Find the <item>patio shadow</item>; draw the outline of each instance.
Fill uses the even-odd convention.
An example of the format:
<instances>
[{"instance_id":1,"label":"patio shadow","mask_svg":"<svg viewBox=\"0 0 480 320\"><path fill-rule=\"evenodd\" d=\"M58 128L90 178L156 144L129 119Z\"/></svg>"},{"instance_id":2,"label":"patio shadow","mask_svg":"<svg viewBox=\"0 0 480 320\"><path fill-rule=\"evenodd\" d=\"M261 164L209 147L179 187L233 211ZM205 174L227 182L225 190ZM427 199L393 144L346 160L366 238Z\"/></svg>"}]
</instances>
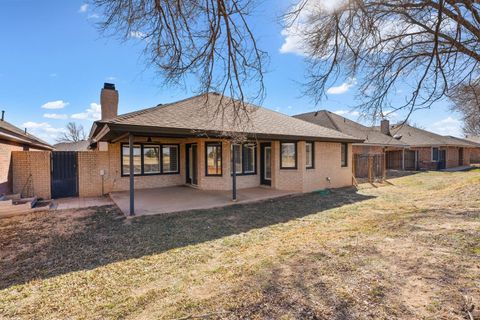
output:
<instances>
[{"instance_id":1,"label":"patio shadow","mask_svg":"<svg viewBox=\"0 0 480 320\"><path fill-rule=\"evenodd\" d=\"M85 210L78 210L78 214L54 212L37 213L27 216L0 220L0 246L3 251L0 255L0 289L34 280L52 277L76 271L91 269L111 263L163 252L172 249L201 243L281 223L333 208L370 199L371 197L359 194L352 188L334 189L330 194L314 193L283 197L259 202L235 205L223 208L187 211L185 212L141 217L127 220L115 206L92 208L96 213L84 214Z\"/></svg>"}]
</instances>

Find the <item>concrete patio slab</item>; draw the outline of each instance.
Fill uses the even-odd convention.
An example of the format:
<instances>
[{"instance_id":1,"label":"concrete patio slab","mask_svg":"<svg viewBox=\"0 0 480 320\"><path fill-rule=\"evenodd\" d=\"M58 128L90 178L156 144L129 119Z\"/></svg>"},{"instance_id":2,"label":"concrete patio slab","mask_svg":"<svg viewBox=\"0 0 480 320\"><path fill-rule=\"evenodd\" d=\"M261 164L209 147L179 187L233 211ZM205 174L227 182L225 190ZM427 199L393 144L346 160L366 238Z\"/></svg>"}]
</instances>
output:
<instances>
[{"instance_id":1,"label":"concrete patio slab","mask_svg":"<svg viewBox=\"0 0 480 320\"><path fill-rule=\"evenodd\" d=\"M211 191L201 190L186 186L171 187L135 190L135 212L136 216L149 215L185 211L199 209L207 209L232 205L240 203L245 203L274 198L294 194L296 192L284 191L261 187L242 189L237 191L237 202L231 201L231 191ZM110 193L111 198L125 215L129 215L129 191L123 191Z\"/></svg>"},{"instance_id":2,"label":"concrete patio slab","mask_svg":"<svg viewBox=\"0 0 480 320\"><path fill-rule=\"evenodd\" d=\"M86 197L84 198L76 197L73 198L67 198L57 199L53 200L53 204L52 208L57 210L70 209L78 209L96 206L114 205L113 201L108 197Z\"/></svg>"}]
</instances>

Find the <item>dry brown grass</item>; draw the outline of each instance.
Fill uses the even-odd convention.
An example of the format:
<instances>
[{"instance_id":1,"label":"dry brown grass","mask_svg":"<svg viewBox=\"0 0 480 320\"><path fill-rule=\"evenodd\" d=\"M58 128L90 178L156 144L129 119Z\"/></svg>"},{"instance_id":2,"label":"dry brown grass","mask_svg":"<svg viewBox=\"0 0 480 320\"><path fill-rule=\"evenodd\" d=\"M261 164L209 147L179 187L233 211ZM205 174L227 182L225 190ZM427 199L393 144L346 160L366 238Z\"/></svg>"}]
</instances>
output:
<instances>
[{"instance_id":1,"label":"dry brown grass","mask_svg":"<svg viewBox=\"0 0 480 320\"><path fill-rule=\"evenodd\" d=\"M200 317L218 319L358 319L468 319L469 314L476 316L470 305L480 306L480 170L460 173L423 173L391 180L393 184L376 188L366 185L358 191L338 190L329 195L313 194L220 209L126 220L111 207L56 214L46 213L0 220L1 267L0 284L0 314L5 318L100 318L167 319Z\"/></svg>"}]
</instances>

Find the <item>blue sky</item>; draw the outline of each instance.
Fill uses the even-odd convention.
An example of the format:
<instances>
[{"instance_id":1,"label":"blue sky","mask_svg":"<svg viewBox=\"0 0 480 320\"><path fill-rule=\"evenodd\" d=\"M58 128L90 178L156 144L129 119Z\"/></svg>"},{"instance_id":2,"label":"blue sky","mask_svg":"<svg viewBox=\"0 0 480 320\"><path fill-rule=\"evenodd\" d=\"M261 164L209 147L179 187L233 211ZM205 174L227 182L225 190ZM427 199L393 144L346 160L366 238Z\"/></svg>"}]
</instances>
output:
<instances>
[{"instance_id":1,"label":"blue sky","mask_svg":"<svg viewBox=\"0 0 480 320\"><path fill-rule=\"evenodd\" d=\"M154 70L145 65L141 52L143 47L142 41L133 37L126 44L115 38L106 38L100 35L95 25L100 19L92 6L80 1L1 0L0 5L0 37L2 45L0 52L0 109L6 111L6 120L21 128L27 127L29 131L52 143L70 120L81 123L88 133L93 120L99 117L99 93L104 82L114 82L120 93L119 114L184 98L194 94L196 83L190 83L180 88L164 87ZM263 106L291 115L318 109L327 109L358 121L358 115L352 108L355 104L355 80L345 78L331 88L328 99L315 106L310 98L302 93L305 65L301 56L292 39L286 39L279 22L282 12L290 3L286 0L267 0L256 11L253 20L261 48L269 53L270 62L265 81L267 95ZM415 112L411 121L424 128L443 134L461 135L459 116L448 111L448 103L444 101L436 104L432 109ZM402 114L393 115L392 121L401 120Z\"/></svg>"}]
</instances>

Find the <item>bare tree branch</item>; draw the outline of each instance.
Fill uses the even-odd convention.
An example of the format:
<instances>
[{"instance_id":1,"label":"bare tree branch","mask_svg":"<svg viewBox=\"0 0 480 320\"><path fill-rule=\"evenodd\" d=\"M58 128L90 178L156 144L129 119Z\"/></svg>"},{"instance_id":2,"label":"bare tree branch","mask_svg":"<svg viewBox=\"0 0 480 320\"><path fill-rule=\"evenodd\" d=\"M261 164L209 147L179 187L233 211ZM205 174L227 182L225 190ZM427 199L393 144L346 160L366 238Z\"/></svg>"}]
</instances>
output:
<instances>
[{"instance_id":1,"label":"bare tree branch","mask_svg":"<svg viewBox=\"0 0 480 320\"><path fill-rule=\"evenodd\" d=\"M308 70L307 93L313 96L316 102L326 98L326 91L341 77L355 77L359 83L359 107L365 113L377 118L382 116L385 110L406 110L408 115L420 108L428 108L435 102L446 97L458 88L472 85L479 79L480 47L480 3L471 1L437 0L350 0L338 1L339 5L333 8L325 6L326 1L302 0L286 15L287 27L298 31L298 35L302 37L309 66ZM398 102L397 97L399 88L410 90L404 102Z\"/></svg>"},{"instance_id":2,"label":"bare tree branch","mask_svg":"<svg viewBox=\"0 0 480 320\"><path fill-rule=\"evenodd\" d=\"M62 135L58 138L55 140L59 143L66 142L76 142L81 141L86 139L86 137L83 126L81 125L77 125L77 124L73 122L69 122L66 127L67 131L62 133Z\"/></svg>"},{"instance_id":3,"label":"bare tree branch","mask_svg":"<svg viewBox=\"0 0 480 320\"><path fill-rule=\"evenodd\" d=\"M233 97L236 102L233 106L236 114L248 113L244 101L261 101L264 97L263 73L267 57L265 52L259 49L257 42L249 25L249 17L254 6L254 0L173 0L169 1L153 0L91 0L103 13L105 20L100 26L101 31L108 34L121 35L122 40L128 40L134 35L144 40L144 53L148 60L147 63L157 69L166 84L179 84L192 76L199 80L198 93L214 91ZM218 114L222 114L222 107L219 106Z\"/></svg>"}]
</instances>

